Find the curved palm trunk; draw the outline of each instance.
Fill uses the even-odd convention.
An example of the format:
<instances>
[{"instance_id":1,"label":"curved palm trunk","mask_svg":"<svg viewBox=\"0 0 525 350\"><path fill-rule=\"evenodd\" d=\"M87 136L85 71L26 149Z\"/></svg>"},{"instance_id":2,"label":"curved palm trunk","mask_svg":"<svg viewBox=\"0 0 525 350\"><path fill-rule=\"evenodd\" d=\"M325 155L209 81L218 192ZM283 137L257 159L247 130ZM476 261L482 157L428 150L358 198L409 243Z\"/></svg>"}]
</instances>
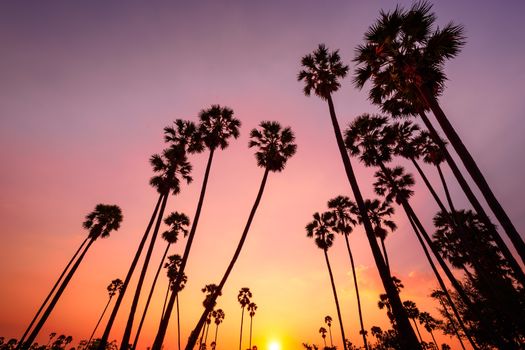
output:
<instances>
[{"instance_id":1,"label":"curved palm trunk","mask_svg":"<svg viewBox=\"0 0 525 350\"><path fill-rule=\"evenodd\" d=\"M86 348L87 349L89 349L89 344L90 344L99 325L104 316L107 309L112 299L112 297L110 297L95 327L87 343Z\"/></svg>"},{"instance_id":2,"label":"curved palm trunk","mask_svg":"<svg viewBox=\"0 0 525 350\"><path fill-rule=\"evenodd\" d=\"M491 221L480 203L474 194L454 160L443 143L437 132L428 118L425 113L421 112L419 114L425 125L429 131L435 143L438 144L445 157L446 161L461 187L471 205L488 227L492 226ZM494 230L491 234L492 239L494 240L507 260L513 271L518 281L525 287L525 274L505 243L499 234L499 233Z\"/></svg>"},{"instance_id":3,"label":"curved palm trunk","mask_svg":"<svg viewBox=\"0 0 525 350\"><path fill-rule=\"evenodd\" d=\"M153 224L162 200L164 195L160 195L157 202L147 227L138 248L134 258L131 264L117 299L107 324L103 335L96 350L106 350L106 346L108 343L109 336L120 306L134 271L139 259L144 246L147 240L150 231Z\"/></svg>"},{"instance_id":4,"label":"curved palm trunk","mask_svg":"<svg viewBox=\"0 0 525 350\"><path fill-rule=\"evenodd\" d=\"M142 287L145 277L154 246L158 233L166 205L169 193L165 193L163 197L162 203L159 211L156 224L153 232L151 238L150 244L147 251L139 279L137 285L131 307L123 337L121 343L120 350L126 350L130 347L129 343L135 314L137 308Z\"/></svg>"},{"instance_id":5,"label":"curved palm trunk","mask_svg":"<svg viewBox=\"0 0 525 350\"><path fill-rule=\"evenodd\" d=\"M250 330L249 345L249 349L251 350L252 348L252 330L253 320L253 316L250 316Z\"/></svg>"},{"instance_id":6,"label":"curved palm trunk","mask_svg":"<svg viewBox=\"0 0 525 350\"><path fill-rule=\"evenodd\" d=\"M62 294L65 289L82 261L85 255L93 243L95 239L89 239L88 243L81 254L78 259L72 267L54 296L49 305L44 312L41 318L27 339L27 341L22 346L23 349L28 349L29 347L34 341L47 319L51 313Z\"/></svg>"},{"instance_id":7,"label":"curved palm trunk","mask_svg":"<svg viewBox=\"0 0 525 350\"><path fill-rule=\"evenodd\" d=\"M398 340L405 350L421 350L421 346L411 326L396 288L394 285L383 258L365 207L363 198L348 155L346 151L344 143L337 119L332 99L330 94L327 99L332 123L337 143L346 173L348 179L361 216L369 244L386 293L392 306L392 310L398 326L399 335Z\"/></svg>"},{"instance_id":8,"label":"curved palm trunk","mask_svg":"<svg viewBox=\"0 0 525 350\"><path fill-rule=\"evenodd\" d=\"M340 326L341 333L343 345L343 349L347 350L346 338L345 336L341 313L337 294L334 279L327 252L327 249L323 249L323 251L328 270L332 288L333 293ZM325 345L326 347L326 343L325 341Z\"/></svg>"},{"instance_id":9,"label":"curved palm trunk","mask_svg":"<svg viewBox=\"0 0 525 350\"><path fill-rule=\"evenodd\" d=\"M89 237L86 237L85 239L75 253L68 263L49 293L40 307L34 317L31 321L29 325L20 339L16 348L17 350L21 348L25 341L25 338L38 318L40 314L51 297L69 268L78 255L81 250L87 241L88 241Z\"/></svg>"},{"instance_id":10,"label":"curved palm trunk","mask_svg":"<svg viewBox=\"0 0 525 350\"><path fill-rule=\"evenodd\" d=\"M214 153L214 149L211 148L204 176L202 187L193 221L183 255L179 269L179 272L174 284L175 287L170 297L168 304L164 313L153 345L152 350L160 350L162 346L169 323L170 318L178 292L178 287L181 283L185 268L189 255L197 227L206 191L210 171Z\"/></svg>"},{"instance_id":11,"label":"curved palm trunk","mask_svg":"<svg viewBox=\"0 0 525 350\"><path fill-rule=\"evenodd\" d=\"M142 328L151 300L156 284L158 277L162 268L163 263L165 259L169 249L171 245L169 242L160 261L160 263L155 275L147 300L147 301L144 308L135 337L133 344L132 349L136 349Z\"/></svg>"},{"instance_id":12,"label":"curved palm trunk","mask_svg":"<svg viewBox=\"0 0 525 350\"><path fill-rule=\"evenodd\" d=\"M185 350L192 350L194 347L199 333L209 313L213 308L219 293L221 292L239 256L248 233L257 209L263 194L269 172L266 168L265 170L257 196L250 213L242 235L231 261L214 294L211 298L209 305L205 309L201 317L193 331L191 333L186 346ZM154 344L153 350L159 350L162 344ZM160 346L157 348L154 346Z\"/></svg>"},{"instance_id":13,"label":"curved palm trunk","mask_svg":"<svg viewBox=\"0 0 525 350\"><path fill-rule=\"evenodd\" d=\"M510 239L521 258L522 262L525 263L525 243L517 231L512 222L495 196L476 163L442 110L434 96L428 92L425 88L418 86L417 88L421 98L431 109L441 127L462 161L465 167L480 190L487 203L493 212Z\"/></svg>"},{"instance_id":14,"label":"curved palm trunk","mask_svg":"<svg viewBox=\"0 0 525 350\"><path fill-rule=\"evenodd\" d=\"M433 261L429 252L424 242L420 232L413 219L407 212L408 219L421 246L430 265L439 284L441 289L445 295L449 304L450 305L459 324L474 350L479 350L475 343L465 325L454 302L453 301L443 280ZM450 315L449 316L447 310L447 314L459 339L461 340ZM465 348L461 342L463 349Z\"/></svg>"},{"instance_id":15,"label":"curved palm trunk","mask_svg":"<svg viewBox=\"0 0 525 350\"><path fill-rule=\"evenodd\" d=\"M363 337L364 346L365 350L368 350L368 345L366 337L366 333L363 320L361 304L358 285L353 256L351 251L349 242L348 238L348 234L345 234L345 240L347 248L349 255L352 271L357 300L358 310L360 324L362 337Z\"/></svg>"},{"instance_id":16,"label":"curved palm trunk","mask_svg":"<svg viewBox=\"0 0 525 350\"><path fill-rule=\"evenodd\" d=\"M241 350L242 346L242 336L243 324L244 308L243 306L242 308L241 320L240 329L240 337L239 346L239 350Z\"/></svg>"}]
</instances>

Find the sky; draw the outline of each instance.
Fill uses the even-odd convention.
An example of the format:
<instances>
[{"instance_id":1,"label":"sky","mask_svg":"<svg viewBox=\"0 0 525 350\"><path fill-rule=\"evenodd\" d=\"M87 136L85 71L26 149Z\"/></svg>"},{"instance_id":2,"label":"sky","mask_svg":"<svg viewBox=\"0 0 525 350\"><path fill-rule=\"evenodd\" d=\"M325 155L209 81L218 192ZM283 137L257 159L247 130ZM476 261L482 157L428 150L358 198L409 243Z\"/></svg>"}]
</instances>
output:
<instances>
[{"instance_id":1,"label":"sky","mask_svg":"<svg viewBox=\"0 0 525 350\"><path fill-rule=\"evenodd\" d=\"M19 337L71 256L86 236L80 224L97 203L119 204L125 217L120 230L94 244L37 339L45 343L50 332L74 336L74 342L88 338L107 300L106 287L113 278L124 278L157 199L157 193L147 184L152 173L147 159L164 148L162 129L178 117L195 121L200 110L215 104L231 107L242 123L241 136L214 157L205 203L187 269L189 281L180 297L183 347L202 310L202 286L219 281L235 249L263 176L248 145L249 131L263 120L275 120L293 129L299 149L282 173L271 173L246 244L219 301L227 316L219 329L218 348L227 349L238 345L241 310L236 298L239 288L249 287L258 306L252 343L265 350L275 341L284 349L301 349L303 342L322 344L318 331L326 315L337 316L322 251L307 237L304 228L314 212L326 210L326 201L340 194L351 195L336 146L326 104L317 97L305 97L296 78L302 56L313 51L320 42L340 51L341 57L353 70L354 49L382 9L394 9L396 1L204 1L194 2L158 1L0 1L0 162L0 278L0 336ZM457 58L446 64L447 88L439 101L519 231L525 230L525 208L522 204L525 161L521 154L525 147L523 117L525 110L522 88L525 77L521 64L525 59L524 24L521 17L525 6L522 1L442 1L433 4L440 26L452 21L465 25L467 43ZM436 284L401 210L395 217L399 229L386 239L393 273L406 284L401 296L437 316L436 305L427 297ZM382 289L363 230L358 227L350 238L358 269L366 326L389 324L376 302ZM347 337L359 345L357 309L346 248L340 236L329 253L337 285ZM359 114L378 112L366 99L366 90L357 91L348 76L333 98L342 128ZM193 217L208 154L192 156L194 182L168 201L167 212L181 211ZM138 347L143 350L152 342L160 315L166 279L162 277ZM426 190L418 182L412 203L428 228L436 208ZM373 198L373 170L354 162L359 182L366 198ZM120 341L131 299L128 293L110 337ZM166 246L159 240L147 278L147 286ZM166 350L176 349L176 330L172 321L165 343ZM455 200L463 207L467 204L446 168ZM339 330L332 326L334 342L341 347ZM456 344L454 340L439 334L440 341ZM172 252L182 252L183 242L176 244ZM433 181L437 180L432 168L425 168Z\"/></svg>"}]
</instances>

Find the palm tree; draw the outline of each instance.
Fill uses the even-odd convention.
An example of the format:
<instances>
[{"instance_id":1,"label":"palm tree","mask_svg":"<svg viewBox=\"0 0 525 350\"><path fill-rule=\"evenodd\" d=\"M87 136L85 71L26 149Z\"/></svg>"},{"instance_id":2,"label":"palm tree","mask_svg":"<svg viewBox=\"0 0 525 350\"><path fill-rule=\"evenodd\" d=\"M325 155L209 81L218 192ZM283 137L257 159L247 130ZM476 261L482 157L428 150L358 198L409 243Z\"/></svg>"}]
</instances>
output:
<instances>
[{"instance_id":1,"label":"palm tree","mask_svg":"<svg viewBox=\"0 0 525 350\"><path fill-rule=\"evenodd\" d=\"M29 348L34 341L59 299L65 289L82 261L85 255L91 246L99 237L104 238L108 237L112 231L117 231L122 221L122 213L120 208L116 205L97 204L94 210L86 216L83 226L88 231L88 242L84 249L69 272L64 279L53 298L40 319L22 347L25 350Z\"/></svg>"},{"instance_id":2,"label":"palm tree","mask_svg":"<svg viewBox=\"0 0 525 350\"><path fill-rule=\"evenodd\" d=\"M210 151L197 206L193 221L183 255L181 266L181 272L184 273L199 220L202 207L205 195L212 162L215 150L220 149L224 150L228 147L230 138L238 138L241 122L233 116L233 110L227 107L222 107L218 105L213 105L208 109L202 110L199 115L200 123L198 129L198 134L203 143ZM177 294L176 293L171 295L158 330L152 349L159 350L162 346L169 323L171 312L172 312ZM181 281L175 281L176 284Z\"/></svg>"},{"instance_id":3,"label":"palm tree","mask_svg":"<svg viewBox=\"0 0 525 350\"><path fill-rule=\"evenodd\" d=\"M334 231L332 228L334 225L335 218L332 212L330 211L321 214L317 213L313 214L313 221L306 225L307 237L315 238L315 242L318 248L322 249L323 251L329 274L330 279L338 316L344 349L346 350L345 336L341 313L336 289L332 271L329 260L327 251L332 246L334 238Z\"/></svg>"},{"instance_id":4,"label":"palm tree","mask_svg":"<svg viewBox=\"0 0 525 350\"><path fill-rule=\"evenodd\" d=\"M456 56L465 42L462 26L451 23L442 28L434 29L436 17L432 11L432 5L427 2L417 2L407 12L399 7L390 13L381 12L379 21L369 28L365 36L366 44L358 47L355 60L360 66L356 71L355 85L361 89L367 80L371 80L374 86L371 91L372 96L376 95L372 90L381 90L387 80L393 86L390 95L397 91L411 94L427 109L431 109L440 125L471 176L520 255L525 263L525 243L490 188L479 168L439 105L437 98L443 91L446 78L443 67L445 61Z\"/></svg>"},{"instance_id":5,"label":"palm tree","mask_svg":"<svg viewBox=\"0 0 525 350\"><path fill-rule=\"evenodd\" d=\"M338 90L340 86L339 79L344 78L348 71L348 66L342 64L338 51L330 52L322 43L313 53L303 56L301 62L304 69L299 72L298 81L305 80L304 92L307 97L313 92L322 99L327 101L337 143L346 173L360 213L363 218L363 223L376 265L378 269L385 290L392 302L394 313L399 325L400 343L408 349L422 349L413 330L394 286L378 245L371 224L369 220L359 186L348 155L345 148L343 139L337 119L331 94Z\"/></svg>"},{"instance_id":6,"label":"palm tree","mask_svg":"<svg viewBox=\"0 0 525 350\"><path fill-rule=\"evenodd\" d=\"M155 288L157 280L171 245L177 242L179 234L180 232L186 237L188 233L188 229L187 228L190 222L188 216L183 213L176 212L172 212L169 216L164 219L164 223L171 228L163 233L162 236L167 243L168 243L162 257L154 278L152 284L137 331L135 337L133 344L132 349L136 349L141 331Z\"/></svg>"},{"instance_id":7,"label":"palm tree","mask_svg":"<svg viewBox=\"0 0 525 350\"><path fill-rule=\"evenodd\" d=\"M324 348L326 348L326 335L327 331L324 327L320 327L319 332L321 334L324 344ZM346 350L346 347L345 348Z\"/></svg>"},{"instance_id":8,"label":"palm tree","mask_svg":"<svg viewBox=\"0 0 525 350\"><path fill-rule=\"evenodd\" d=\"M251 139L248 146L259 148L255 154L258 166L262 167L265 169L259 190L236 250L219 284L217 293L212 296L213 304L224 286L239 256L263 194L269 172L281 172L285 167L287 160L295 154L297 146L294 142L295 137L292 131L289 127L284 128L277 122L264 121L260 123L260 129L253 129L250 134ZM191 350L195 346L198 335L205 322L208 313L212 310L213 306L210 304L206 308L196 326L191 334L185 350ZM151 350L160 350L156 342Z\"/></svg>"},{"instance_id":9,"label":"palm tree","mask_svg":"<svg viewBox=\"0 0 525 350\"><path fill-rule=\"evenodd\" d=\"M327 315L328 316L325 316L324 320L328 327L330 338L331 347L333 347L333 342L331 330L331 324L332 320L331 316Z\"/></svg>"},{"instance_id":10,"label":"palm tree","mask_svg":"<svg viewBox=\"0 0 525 350\"><path fill-rule=\"evenodd\" d=\"M252 349L252 332L253 318L257 309L257 305L253 302L250 302L247 307L248 313L249 311L250 321L250 330L249 345L249 349Z\"/></svg>"},{"instance_id":11,"label":"palm tree","mask_svg":"<svg viewBox=\"0 0 525 350\"><path fill-rule=\"evenodd\" d=\"M245 287L244 287L240 289L238 294L237 299L241 306L242 311L241 316L240 335L239 350L241 350L242 344L242 338L243 320L245 307L249 305L250 303L250 298L252 298L252 294L249 288Z\"/></svg>"},{"instance_id":12,"label":"palm tree","mask_svg":"<svg viewBox=\"0 0 525 350\"><path fill-rule=\"evenodd\" d=\"M106 311L112 299L117 293L118 292L119 294L123 284L123 281L119 279L115 279L108 285L107 289L109 297L109 299L105 306L105 307L92 333L86 345L86 348L89 348L89 346L98 327Z\"/></svg>"},{"instance_id":13,"label":"palm tree","mask_svg":"<svg viewBox=\"0 0 525 350\"><path fill-rule=\"evenodd\" d=\"M214 318L214 322L216 326L216 329L214 339L215 349L217 345L217 338L219 325L224 321L225 315L224 311L222 309L218 309L213 311L212 315Z\"/></svg>"},{"instance_id":14,"label":"palm tree","mask_svg":"<svg viewBox=\"0 0 525 350\"><path fill-rule=\"evenodd\" d=\"M350 260L356 294L359 318L361 330L360 333L362 336L365 350L368 350L368 344L366 338L366 331L364 325L360 298L356 272L353 256L350 246L348 236L353 231L353 227L358 223L354 217L357 210L356 204L351 201L347 196L338 196L328 201L328 208L332 210L335 220L333 228L334 231L343 235L345 239L346 245ZM330 329L330 337L331 335L331 327Z\"/></svg>"},{"instance_id":15,"label":"palm tree","mask_svg":"<svg viewBox=\"0 0 525 350\"><path fill-rule=\"evenodd\" d=\"M438 301L442 308L443 313L447 318L449 321L450 326L453 332L456 336L459 341L461 346L463 350L466 350L462 340L462 336L460 335L455 323L454 319L450 313L446 304L447 304L451 305L448 303L448 299L446 297L444 292L440 290L433 290L430 296ZM447 299L447 300L446 302L445 299Z\"/></svg>"},{"instance_id":16,"label":"palm tree","mask_svg":"<svg viewBox=\"0 0 525 350\"><path fill-rule=\"evenodd\" d=\"M442 322L439 321L434 318L427 312L421 312L418 317L419 321L430 334L433 340L434 345L437 350L437 348L438 344L434 336L433 331L434 330L438 328Z\"/></svg>"},{"instance_id":17,"label":"palm tree","mask_svg":"<svg viewBox=\"0 0 525 350\"><path fill-rule=\"evenodd\" d=\"M179 174L187 183L191 182L191 166L187 160L186 151L190 151L188 145L192 145L191 151L194 151L193 141L195 137L194 133L189 132L195 127L188 121L181 121L177 130L179 137L178 143L163 151L162 155L155 154L149 159L154 171L160 174L150 178L150 185L156 188L159 195L158 200L147 227L140 242L127 274L120 294L117 299L107 324L103 335L96 350L105 350L111 330L128 286L152 227L157 216L156 228L158 234L158 230L169 192L173 191L175 195L180 189L180 181L176 175ZM127 323L126 327L129 331L125 333L126 344L121 346L128 346L131 329ZM151 248L155 240L153 237L149 247ZM159 206L161 214L157 215L159 211ZM134 299L138 299L137 294ZM137 305L134 301L135 309ZM132 311L133 316L135 311Z\"/></svg>"},{"instance_id":18,"label":"palm tree","mask_svg":"<svg viewBox=\"0 0 525 350\"><path fill-rule=\"evenodd\" d=\"M168 262L164 266L167 270L167 274L169 282L165 300L164 299L164 303L166 303L166 299L170 290L174 290L177 285L178 288L177 293L184 289L185 285L187 281L187 277L184 273L180 281L180 283L176 285L175 282L179 275L179 272L182 260L179 254L175 254L167 258ZM178 349L180 350L180 319L179 300L178 296L176 300L177 324L177 333Z\"/></svg>"},{"instance_id":19,"label":"palm tree","mask_svg":"<svg viewBox=\"0 0 525 350\"><path fill-rule=\"evenodd\" d=\"M420 313L419 310L414 302L409 300L406 300L402 303L405 308L410 319L412 319L413 323L415 327L421 343L423 343L423 340L419 331L419 329L417 325L416 319L418 319Z\"/></svg>"}]
</instances>

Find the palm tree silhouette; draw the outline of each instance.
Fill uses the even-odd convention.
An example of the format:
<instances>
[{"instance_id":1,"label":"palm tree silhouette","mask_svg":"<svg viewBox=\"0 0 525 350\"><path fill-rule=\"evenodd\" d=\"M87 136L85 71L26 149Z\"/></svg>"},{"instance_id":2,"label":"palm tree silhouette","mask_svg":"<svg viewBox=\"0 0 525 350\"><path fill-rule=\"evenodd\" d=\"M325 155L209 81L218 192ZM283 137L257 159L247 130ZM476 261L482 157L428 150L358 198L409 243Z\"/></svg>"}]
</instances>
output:
<instances>
[{"instance_id":1,"label":"palm tree silhouette","mask_svg":"<svg viewBox=\"0 0 525 350\"><path fill-rule=\"evenodd\" d=\"M178 277L180 272L180 268L182 261L180 255L176 254L168 257L168 262L164 266L167 270L167 274L169 282L165 300L164 301L165 305L167 297L170 290L174 290L175 286L179 287L177 292L179 292L184 288L187 281L187 277L184 273L180 280L180 284L176 285L175 282ZM177 324L177 333L178 349L180 350L180 325L179 300L178 296L176 300Z\"/></svg>"},{"instance_id":2,"label":"palm tree silhouette","mask_svg":"<svg viewBox=\"0 0 525 350\"><path fill-rule=\"evenodd\" d=\"M441 324L442 322L439 321L434 318L427 312L420 312L418 317L419 321L430 334L433 340L434 345L437 350L437 348L438 344L434 336L433 331L434 330L438 328Z\"/></svg>"},{"instance_id":3,"label":"palm tree silhouette","mask_svg":"<svg viewBox=\"0 0 525 350\"><path fill-rule=\"evenodd\" d=\"M86 216L86 219L83 223L83 227L89 231L88 236L89 239L87 244L58 289L55 295L48 306L43 313L39 321L27 339L25 343L21 345L24 350L29 348L34 341L61 296L83 259L85 255L91 246L99 237L104 238L108 237L112 231L117 231L122 221L122 213L120 208L116 205L97 204L94 210Z\"/></svg>"},{"instance_id":4,"label":"palm tree silhouette","mask_svg":"<svg viewBox=\"0 0 525 350\"><path fill-rule=\"evenodd\" d=\"M331 330L331 324L332 320L331 316L327 315L328 316L325 316L324 320L328 327L329 332L330 340L331 347L333 347L333 342Z\"/></svg>"},{"instance_id":5,"label":"palm tree silhouette","mask_svg":"<svg viewBox=\"0 0 525 350\"><path fill-rule=\"evenodd\" d=\"M337 311L338 317L344 349L346 350L345 336L341 313L336 289L332 271L329 260L327 251L332 246L334 238L334 230L333 230L335 218L333 213L331 211L320 214L317 212L313 214L313 221L306 225L307 237L315 238L315 242L318 248L323 250L324 255L328 270Z\"/></svg>"},{"instance_id":6,"label":"palm tree silhouette","mask_svg":"<svg viewBox=\"0 0 525 350\"><path fill-rule=\"evenodd\" d=\"M414 302L409 300L404 300L403 305L405 308L410 319L412 319L414 325L421 343L423 343L423 340L420 333L419 329L417 325L416 319L418 319L420 313L419 310Z\"/></svg>"},{"instance_id":7,"label":"palm tree silhouette","mask_svg":"<svg viewBox=\"0 0 525 350\"><path fill-rule=\"evenodd\" d=\"M186 157L186 151L196 151L193 145L195 137L194 131L195 127L190 121L179 121L177 130L179 137L179 142L164 150L161 155L157 154L153 155L149 160L154 172L158 174L150 179L150 185L156 188L159 195L158 200L146 229L142 238L124 281L121 292L118 297L114 306L103 335L96 350L105 350L111 330L128 286L152 227L156 217L157 219L154 231L143 267L128 319L123 339L122 347L128 348L134 314L137 307L140 291L151 253L159 228L170 190L176 195L180 190L180 182L178 174L188 183L192 180L190 175L191 171L191 166Z\"/></svg>"},{"instance_id":8,"label":"palm tree silhouette","mask_svg":"<svg viewBox=\"0 0 525 350\"><path fill-rule=\"evenodd\" d=\"M328 347L326 345L326 335L327 331L324 327L320 327L319 332L321 334L324 344L324 348ZM346 350L346 347L345 348Z\"/></svg>"},{"instance_id":9,"label":"palm tree silhouette","mask_svg":"<svg viewBox=\"0 0 525 350\"><path fill-rule=\"evenodd\" d=\"M253 129L250 134L251 139L249 143L249 147L257 147L258 149L255 154L258 166L262 167L265 169L259 190L256 198L251 210L245 227L235 252L219 284L217 292L212 295L213 305L208 305L201 316L196 326L190 335L186 348L186 350L192 350L196 343L198 335L205 322L208 313L210 313L216 300L225 284L240 254L264 191L269 172L281 172L285 167L287 160L295 154L297 146L294 142L295 137L292 131L289 127L283 128L278 122L270 121L264 121L260 123L260 129ZM153 350L161 350L154 347L159 344L154 344Z\"/></svg>"},{"instance_id":10,"label":"palm tree silhouette","mask_svg":"<svg viewBox=\"0 0 525 350\"><path fill-rule=\"evenodd\" d=\"M322 43L313 53L303 56L301 62L304 69L299 72L298 81L305 80L304 92L307 97L313 92L322 99L327 101L337 143L346 173L360 213L363 218L363 223L376 265L386 292L392 301L394 313L399 325L400 342L408 349L422 349L413 330L394 286L378 245L370 222L367 215L366 210L359 186L348 155L344 145L343 139L337 119L331 94L337 91L340 86L339 79L344 78L348 71L348 66L342 64L338 51L330 52Z\"/></svg>"},{"instance_id":11,"label":"palm tree silhouette","mask_svg":"<svg viewBox=\"0 0 525 350\"><path fill-rule=\"evenodd\" d=\"M438 301L442 308L442 311L449 321L452 330L456 336L463 350L467 350L466 349L463 343L462 337L459 333L459 331L456 326L454 318L453 318L448 309L447 304L450 306L450 304L443 291L441 290L433 290L430 296ZM478 347L474 347L472 348L476 348ZM447 300L445 301L446 298Z\"/></svg>"},{"instance_id":12,"label":"palm tree silhouette","mask_svg":"<svg viewBox=\"0 0 525 350\"><path fill-rule=\"evenodd\" d=\"M187 262L199 220L202 207L206 191L209 175L214 154L217 149L226 149L231 138L238 138L241 122L233 116L233 110L227 107L222 107L218 105L212 105L209 109L205 109L200 112L199 117L200 123L198 129L198 134L202 142L210 151L199 198L196 210L182 259L181 268L181 272L184 273ZM162 346L169 323L170 317L177 295L176 293L171 295L158 330L152 349L153 350L160 350ZM176 284L181 281L175 281Z\"/></svg>"},{"instance_id":13,"label":"palm tree silhouette","mask_svg":"<svg viewBox=\"0 0 525 350\"><path fill-rule=\"evenodd\" d=\"M253 318L257 309L257 305L253 302L250 302L247 307L247 311L249 312L250 320L250 330L249 345L249 349L252 349L252 334Z\"/></svg>"},{"instance_id":14,"label":"palm tree silhouette","mask_svg":"<svg viewBox=\"0 0 525 350\"><path fill-rule=\"evenodd\" d=\"M353 227L358 223L355 217L357 210L356 204L351 201L347 196L338 196L328 201L328 208L332 210L335 219L333 229L334 231L343 235L345 239L346 245L350 260L356 294L359 318L361 330L360 333L363 338L364 346L365 350L368 350L368 344L366 338L366 331L364 325L360 298L356 272L353 256L350 246L348 236L353 231ZM329 326L330 334L331 338L331 329Z\"/></svg>"},{"instance_id":15,"label":"palm tree silhouette","mask_svg":"<svg viewBox=\"0 0 525 350\"><path fill-rule=\"evenodd\" d=\"M379 20L371 26L365 35L365 45L358 46L355 61L360 65L356 71L355 85L361 89L367 80L371 80L374 86L371 90L381 90L387 80L390 87L404 94L409 94L416 98L425 109L431 109L437 120L471 176L520 255L521 259L525 262L525 243L495 196L477 165L438 103L437 98L443 91L446 78L443 67L445 61L456 56L465 42L463 26L450 23L442 28L434 29L436 17L432 10L432 5L425 1L414 4L407 12L399 7L389 13L381 12ZM377 93L371 92L371 96L378 97ZM412 38L405 41L401 38Z\"/></svg>"},{"instance_id":16,"label":"palm tree silhouette","mask_svg":"<svg viewBox=\"0 0 525 350\"><path fill-rule=\"evenodd\" d=\"M215 334L214 339L214 349L216 349L217 343L217 338L219 325L224 321L225 315L224 311L221 309L217 309L212 312L212 316L214 317L214 322L216 326Z\"/></svg>"},{"instance_id":17,"label":"palm tree silhouette","mask_svg":"<svg viewBox=\"0 0 525 350\"><path fill-rule=\"evenodd\" d=\"M154 278L152 284L142 315L133 343L132 349L136 349L142 328L155 288L157 280L171 245L177 242L179 234L180 232L186 237L188 233L187 227L190 223L188 216L183 213L176 212L172 212L169 216L164 219L164 223L170 227L167 231L163 232L162 236L167 243L168 243L162 257Z\"/></svg>"},{"instance_id":18,"label":"palm tree silhouette","mask_svg":"<svg viewBox=\"0 0 525 350\"><path fill-rule=\"evenodd\" d=\"M109 299L105 306L101 315L89 339L86 344L86 348L89 348L92 339L110 303L112 299L117 293L118 292L119 294L123 284L123 281L119 279L115 279L108 285L107 289L109 297Z\"/></svg>"},{"instance_id":19,"label":"palm tree silhouette","mask_svg":"<svg viewBox=\"0 0 525 350\"><path fill-rule=\"evenodd\" d=\"M252 298L252 294L249 288L245 287L244 287L240 289L238 294L237 299L241 306L242 311L241 316L240 333L239 350L241 350L242 346L242 337L243 323L244 313L245 307L249 305L251 301L250 302L250 298Z\"/></svg>"}]
</instances>

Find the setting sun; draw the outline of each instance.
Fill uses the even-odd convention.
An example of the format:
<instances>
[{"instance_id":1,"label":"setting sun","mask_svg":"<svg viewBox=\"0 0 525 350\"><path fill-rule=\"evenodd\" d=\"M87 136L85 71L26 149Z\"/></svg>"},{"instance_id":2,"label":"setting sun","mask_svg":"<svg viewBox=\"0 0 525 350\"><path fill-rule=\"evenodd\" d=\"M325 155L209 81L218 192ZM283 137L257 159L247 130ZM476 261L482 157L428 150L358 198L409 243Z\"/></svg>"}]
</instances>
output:
<instances>
[{"instance_id":1,"label":"setting sun","mask_svg":"<svg viewBox=\"0 0 525 350\"><path fill-rule=\"evenodd\" d=\"M281 346L279 342L275 341L272 341L269 345L269 350L281 350Z\"/></svg>"}]
</instances>

